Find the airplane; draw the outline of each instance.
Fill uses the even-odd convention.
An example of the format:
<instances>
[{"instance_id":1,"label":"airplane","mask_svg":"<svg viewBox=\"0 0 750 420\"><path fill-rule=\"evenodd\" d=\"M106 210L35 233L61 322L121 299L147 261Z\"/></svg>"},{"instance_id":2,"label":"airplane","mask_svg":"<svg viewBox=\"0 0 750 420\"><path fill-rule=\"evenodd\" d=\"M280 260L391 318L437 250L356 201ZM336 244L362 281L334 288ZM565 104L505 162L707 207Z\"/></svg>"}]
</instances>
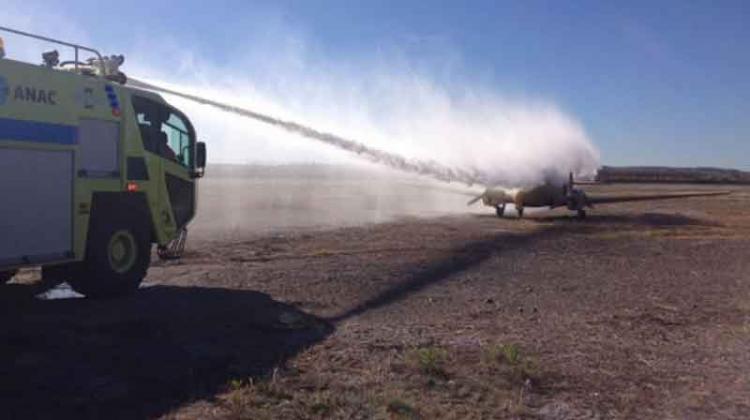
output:
<instances>
[{"instance_id":1,"label":"airplane","mask_svg":"<svg viewBox=\"0 0 750 420\"><path fill-rule=\"evenodd\" d=\"M481 200L484 205L496 208L497 217L503 218L507 204L514 204L519 218L523 217L524 207L546 207L550 208L565 207L577 213L578 218L583 219L587 216L586 208L593 208L595 204L603 204L623 202L657 200L705 196L726 195L731 193L727 191L652 194L636 195L589 196L581 188L575 188L575 184L593 184L593 182L574 182L572 171L567 181L561 185L550 182L528 188L521 188L509 189L494 187L487 188L483 193L470 200L466 205L471 205Z\"/></svg>"}]
</instances>

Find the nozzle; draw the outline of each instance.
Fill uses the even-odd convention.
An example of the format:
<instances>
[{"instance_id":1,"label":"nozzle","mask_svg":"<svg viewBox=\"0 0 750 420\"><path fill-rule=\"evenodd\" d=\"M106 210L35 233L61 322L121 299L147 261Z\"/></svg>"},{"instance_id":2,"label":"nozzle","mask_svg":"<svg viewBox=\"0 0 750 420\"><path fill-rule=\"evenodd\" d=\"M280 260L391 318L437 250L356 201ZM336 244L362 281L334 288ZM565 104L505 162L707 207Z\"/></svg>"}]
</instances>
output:
<instances>
[{"instance_id":1,"label":"nozzle","mask_svg":"<svg viewBox=\"0 0 750 420\"><path fill-rule=\"evenodd\" d=\"M56 49L52 51L46 52L42 54L43 62L46 67L52 68L58 66L60 63L59 57L59 53Z\"/></svg>"}]
</instances>

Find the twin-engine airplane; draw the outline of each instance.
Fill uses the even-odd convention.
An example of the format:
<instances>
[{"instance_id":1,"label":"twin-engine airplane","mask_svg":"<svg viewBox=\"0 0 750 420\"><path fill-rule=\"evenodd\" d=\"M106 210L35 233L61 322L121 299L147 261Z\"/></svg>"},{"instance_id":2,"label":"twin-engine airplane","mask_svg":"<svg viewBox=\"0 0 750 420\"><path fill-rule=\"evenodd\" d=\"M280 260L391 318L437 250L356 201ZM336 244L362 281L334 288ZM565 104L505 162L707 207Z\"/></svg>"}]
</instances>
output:
<instances>
[{"instance_id":1,"label":"twin-engine airplane","mask_svg":"<svg viewBox=\"0 0 750 420\"><path fill-rule=\"evenodd\" d=\"M721 195L731 194L727 191L676 193L633 195L589 196L582 189L576 188L572 173L570 173L568 182L561 185L549 182L529 188L521 189L488 188L481 194L469 201L466 205L471 205L480 200L487 206L494 207L498 217L503 217L506 205L511 203L515 206L519 218L523 217L524 207L546 207L550 208L565 207L576 212L579 218L586 218L586 208L593 208L595 204L603 204L634 201L643 201ZM588 182L576 182L580 185Z\"/></svg>"}]
</instances>

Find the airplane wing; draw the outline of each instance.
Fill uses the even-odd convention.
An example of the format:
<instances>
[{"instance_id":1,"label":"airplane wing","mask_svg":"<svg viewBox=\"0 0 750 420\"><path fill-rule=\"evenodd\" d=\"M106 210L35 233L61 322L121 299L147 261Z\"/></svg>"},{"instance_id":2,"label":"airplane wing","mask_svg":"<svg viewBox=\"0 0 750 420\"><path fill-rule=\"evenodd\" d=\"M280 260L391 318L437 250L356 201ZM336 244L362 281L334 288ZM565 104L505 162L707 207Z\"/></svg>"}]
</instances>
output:
<instances>
[{"instance_id":1,"label":"airplane wing","mask_svg":"<svg viewBox=\"0 0 750 420\"><path fill-rule=\"evenodd\" d=\"M714 191L712 192L699 192L677 193L652 194L636 195L624 195L598 196L587 196L587 202L590 204L600 204L624 202L639 201L661 200L683 198L709 196L727 195L731 193L730 191Z\"/></svg>"}]
</instances>

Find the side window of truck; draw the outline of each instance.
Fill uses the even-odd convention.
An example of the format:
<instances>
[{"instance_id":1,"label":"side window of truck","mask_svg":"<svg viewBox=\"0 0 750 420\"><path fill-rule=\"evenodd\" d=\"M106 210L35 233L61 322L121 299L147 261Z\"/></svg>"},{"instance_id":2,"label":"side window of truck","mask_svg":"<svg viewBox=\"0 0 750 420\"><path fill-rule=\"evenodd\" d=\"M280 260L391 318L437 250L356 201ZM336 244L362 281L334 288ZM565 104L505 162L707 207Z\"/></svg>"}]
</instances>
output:
<instances>
[{"instance_id":1,"label":"side window of truck","mask_svg":"<svg viewBox=\"0 0 750 420\"><path fill-rule=\"evenodd\" d=\"M79 124L78 136L79 148L79 176L88 177L119 177L119 160L118 149L120 134L120 123L93 119L80 119Z\"/></svg>"},{"instance_id":2,"label":"side window of truck","mask_svg":"<svg viewBox=\"0 0 750 420\"><path fill-rule=\"evenodd\" d=\"M173 160L189 168L192 164L192 150L193 144L188 127L183 118L167 106L145 98L133 96L132 101L140 133L146 150L159 155L166 159Z\"/></svg>"},{"instance_id":3,"label":"side window of truck","mask_svg":"<svg viewBox=\"0 0 750 420\"><path fill-rule=\"evenodd\" d=\"M161 131L166 133L168 141L167 145L171 151L175 154L174 158L183 165L190 167L192 163L192 145L187 127L183 119L175 113L170 113L169 118L162 125Z\"/></svg>"}]
</instances>

